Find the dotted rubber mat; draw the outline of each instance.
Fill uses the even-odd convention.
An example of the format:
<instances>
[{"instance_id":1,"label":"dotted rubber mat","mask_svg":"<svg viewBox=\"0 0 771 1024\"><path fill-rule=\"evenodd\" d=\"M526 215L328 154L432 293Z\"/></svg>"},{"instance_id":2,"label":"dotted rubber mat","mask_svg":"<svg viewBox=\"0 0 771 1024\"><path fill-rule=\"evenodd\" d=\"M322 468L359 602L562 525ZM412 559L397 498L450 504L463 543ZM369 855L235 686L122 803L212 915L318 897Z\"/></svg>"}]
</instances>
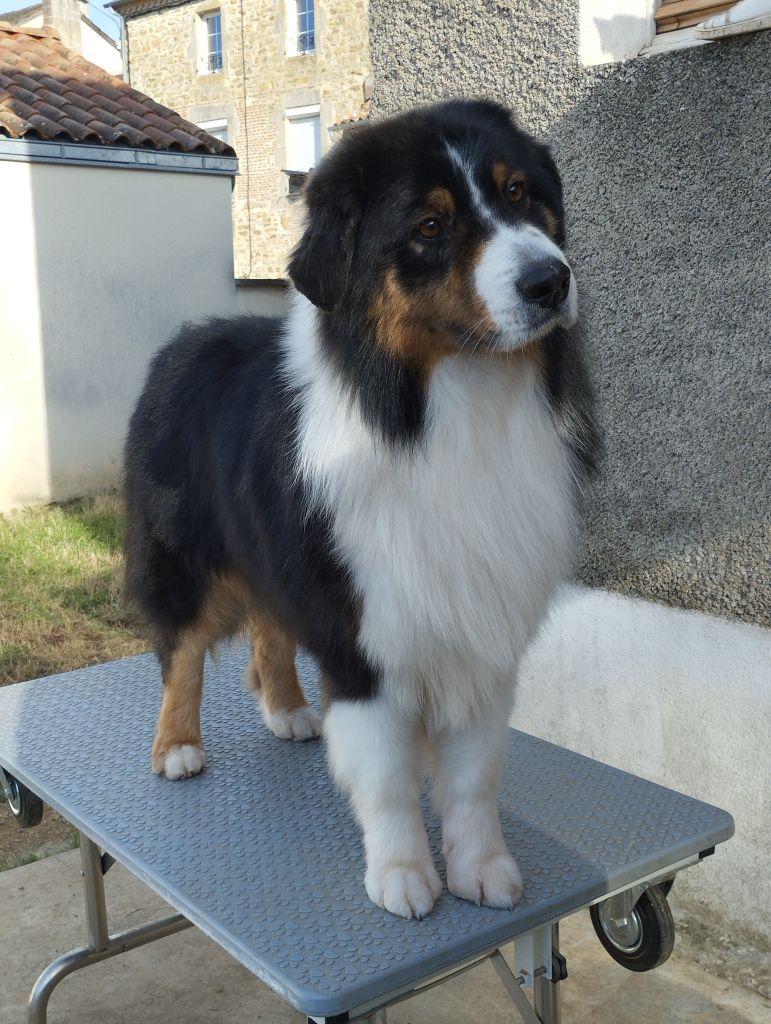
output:
<instances>
[{"instance_id":1,"label":"dotted rubber mat","mask_svg":"<svg viewBox=\"0 0 771 1024\"><path fill-rule=\"evenodd\" d=\"M202 719L209 768L197 778L172 783L150 773L149 754L161 693L160 672L153 656L141 656L0 689L0 763L133 872L295 1007L314 1016L332 1016L410 988L420 980L579 908L628 883L713 846L733 835L733 821L727 812L512 729L500 800L505 837L524 878L524 899L512 912L476 907L444 892L433 913L423 921L402 921L369 903L363 885L363 850L352 815L329 777L322 743L293 743L276 739L263 725L257 704L242 682L248 651L233 644L207 665ZM318 706L316 668L301 655L298 664L310 701ZM437 865L443 874L438 824L426 801L426 816Z\"/></svg>"}]
</instances>

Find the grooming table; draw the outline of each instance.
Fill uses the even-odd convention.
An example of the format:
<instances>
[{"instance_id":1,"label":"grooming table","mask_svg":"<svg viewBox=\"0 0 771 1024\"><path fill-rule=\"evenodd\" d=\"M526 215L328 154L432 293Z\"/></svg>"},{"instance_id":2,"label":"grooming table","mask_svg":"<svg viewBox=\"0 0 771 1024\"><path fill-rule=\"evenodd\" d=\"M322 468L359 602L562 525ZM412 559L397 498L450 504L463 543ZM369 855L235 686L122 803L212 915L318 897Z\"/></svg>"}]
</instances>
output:
<instances>
[{"instance_id":1,"label":"grooming table","mask_svg":"<svg viewBox=\"0 0 771 1024\"><path fill-rule=\"evenodd\" d=\"M80 830L89 944L56 960L39 977L30 997L29 1024L45 1024L48 999L56 984L70 972L195 924L310 1020L326 1023L385 1019L385 1008L487 958L491 959L525 1022L559 1024L559 979L565 976L565 962L558 949L559 919L595 904L607 908L605 918L621 937L634 921L634 905L644 892L696 861L733 834L733 821L727 812L512 729L500 798L504 834L523 871L524 898L512 912L477 907L444 892L431 916L421 921L399 919L369 903L363 887L364 854L352 813L330 779L321 742L293 743L276 739L263 725L257 702L241 683L249 650L232 644L207 663L202 719L209 767L201 776L173 783L150 773L149 755L161 694L160 672L153 656L137 657L0 689L0 763L10 777L51 805ZM102 875L116 859L173 906L177 914L110 937L108 932ZM303 654L297 662L311 703L318 703L317 671ZM425 804L431 844L441 870L439 823ZM515 940L516 967L512 972L498 947ZM533 1006L522 989L533 988Z\"/></svg>"}]
</instances>

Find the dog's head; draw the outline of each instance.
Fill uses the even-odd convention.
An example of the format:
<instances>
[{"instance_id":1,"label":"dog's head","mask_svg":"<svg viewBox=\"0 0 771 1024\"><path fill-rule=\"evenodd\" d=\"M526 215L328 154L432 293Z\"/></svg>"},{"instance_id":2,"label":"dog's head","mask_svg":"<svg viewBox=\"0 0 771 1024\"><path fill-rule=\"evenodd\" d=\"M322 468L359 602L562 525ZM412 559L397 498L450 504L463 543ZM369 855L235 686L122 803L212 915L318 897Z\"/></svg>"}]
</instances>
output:
<instances>
[{"instance_id":1,"label":"dog's head","mask_svg":"<svg viewBox=\"0 0 771 1024\"><path fill-rule=\"evenodd\" d=\"M559 175L547 148L516 127L505 108L487 101L451 101L350 130L310 175L306 188L307 218L304 235L291 258L288 271L296 288L322 310L367 319L377 342L396 358L420 365L457 350L511 351L528 345L554 328L575 322L577 302L574 278L560 247L564 241L562 193Z\"/></svg>"}]
</instances>

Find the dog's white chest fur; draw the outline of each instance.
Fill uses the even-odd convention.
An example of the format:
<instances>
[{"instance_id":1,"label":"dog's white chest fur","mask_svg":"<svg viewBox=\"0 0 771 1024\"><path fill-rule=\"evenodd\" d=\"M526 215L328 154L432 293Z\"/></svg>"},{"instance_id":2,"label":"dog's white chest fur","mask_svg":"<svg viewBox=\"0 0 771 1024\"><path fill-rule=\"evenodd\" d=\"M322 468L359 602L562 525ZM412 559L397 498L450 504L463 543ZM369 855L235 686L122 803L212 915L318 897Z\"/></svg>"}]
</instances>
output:
<instances>
[{"instance_id":1,"label":"dog's white chest fur","mask_svg":"<svg viewBox=\"0 0 771 1024\"><path fill-rule=\"evenodd\" d=\"M522 358L514 363L461 356L445 359L431 376L426 434L412 451L390 449L363 421L354 402L345 399L341 388L306 333L301 357L298 334L289 337L292 377L305 384L300 433L301 470L314 495L331 511L337 548L352 572L362 601L361 644L401 703L414 705L435 724L460 725L512 683L517 663L570 561L574 532L569 465L533 365Z\"/></svg>"}]
</instances>

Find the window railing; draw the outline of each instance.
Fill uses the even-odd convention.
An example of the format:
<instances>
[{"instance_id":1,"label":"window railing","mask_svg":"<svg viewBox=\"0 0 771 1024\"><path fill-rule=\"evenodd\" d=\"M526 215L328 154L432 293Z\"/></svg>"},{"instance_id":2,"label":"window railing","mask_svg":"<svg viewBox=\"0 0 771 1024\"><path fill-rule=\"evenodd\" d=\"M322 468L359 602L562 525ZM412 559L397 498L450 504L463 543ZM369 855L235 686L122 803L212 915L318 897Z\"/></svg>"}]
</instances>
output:
<instances>
[{"instance_id":1,"label":"window railing","mask_svg":"<svg viewBox=\"0 0 771 1024\"><path fill-rule=\"evenodd\" d=\"M210 74L222 71L223 64L222 26L221 15L218 11L202 16L205 35L205 70Z\"/></svg>"},{"instance_id":2,"label":"window railing","mask_svg":"<svg viewBox=\"0 0 771 1024\"><path fill-rule=\"evenodd\" d=\"M297 49L298 53L307 53L315 51L315 33L313 29L298 33L297 42Z\"/></svg>"},{"instance_id":3,"label":"window railing","mask_svg":"<svg viewBox=\"0 0 771 1024\"><path fill-rule=\"evenodd\" d=\"M298 54L309 53L315 51L315 7L314 0L297 0L296 5L296 49Z\"/></svg>"},{"instance_id":4,"label":"window railing","mask_svg":"<svg viewBox=\"0 0 771 1024\"><path fill-rule=\"evenodd\" d=\"M283 173L287 176L288 182L288 196L294 196L300 195L308 177L308 171L296 171L284 169Z\"/></svg>"}]
</instances>

